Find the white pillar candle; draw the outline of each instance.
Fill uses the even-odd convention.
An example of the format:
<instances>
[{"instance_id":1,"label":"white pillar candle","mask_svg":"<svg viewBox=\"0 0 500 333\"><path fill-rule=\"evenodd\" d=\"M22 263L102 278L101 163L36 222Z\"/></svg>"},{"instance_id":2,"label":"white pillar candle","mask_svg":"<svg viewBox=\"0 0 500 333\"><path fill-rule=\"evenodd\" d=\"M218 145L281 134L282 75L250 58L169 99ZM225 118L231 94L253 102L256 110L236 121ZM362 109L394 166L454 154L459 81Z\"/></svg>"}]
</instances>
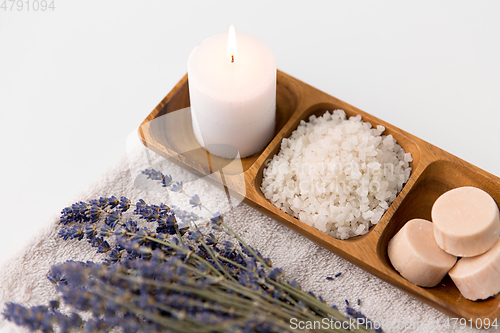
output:
<instances>
[{"instance_id":1,"label":"white pillar candle","mask_svg":"<svg viewBox=\"0 0 500 333\"><path fill-rule=\"evenodd\" d=\"M237 33L230 39L231 33L221 33L206 39L191 52L188 61L188 78L193 128L196 140L212 154L227 158L236 158L234 146L238 151L241 158L250 156L264 149L273 137L275 126L276 82L276 62L271 50L260 40L247 34Z\"/></svg>"}]
</instances>

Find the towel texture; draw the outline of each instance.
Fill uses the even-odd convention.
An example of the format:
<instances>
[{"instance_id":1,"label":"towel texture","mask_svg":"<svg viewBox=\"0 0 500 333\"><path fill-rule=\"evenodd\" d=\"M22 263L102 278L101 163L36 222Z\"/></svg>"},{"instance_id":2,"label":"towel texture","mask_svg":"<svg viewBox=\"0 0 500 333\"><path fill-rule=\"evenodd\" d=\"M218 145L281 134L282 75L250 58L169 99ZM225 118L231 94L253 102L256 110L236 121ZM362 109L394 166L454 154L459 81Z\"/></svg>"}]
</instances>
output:
<instances>
[{"instance_id":1,"label":"towel texture","mask_svg":"<svg viewBox=\"0 0 500 333\"><path fill-rule=\"evenodd\" d=\"M175 180L184 180L186 193L199 195L204 203L213 210L224 212L225 219L247 242L261 251L264 256L271 258L275 267L282 267L289 278L297 280L303 288L323 297L331 305L336 304L340 310L345 309L346 299L350 305L378 323L388 332L455 332L454 328L446 328L444 324L448 317L366 272L248 206L242 203L233 208L236 200L228 201L223 191L142 147L137 147L106 173L88 189L80 194L74 201L85 201L103 196L126 196L133 201L143 198L146 202L157 204L161 202L182 205L183 199L169 196L165 189L144 181L138 170L154 167L167 174L171 174ZM52 265L70 260L100 260L100 255L85 241L64 241L57 235L61 227L58 223L58 218L53 218L18 256L14 257L0 269L0 309L8 300L25 305L45 304L57 294L46 275ZM0 317L0 332L23 332L25 331ZM342 274L332 280L327 280L326 276L334 276L337 272Z\"/></svg>"}]
</instances>

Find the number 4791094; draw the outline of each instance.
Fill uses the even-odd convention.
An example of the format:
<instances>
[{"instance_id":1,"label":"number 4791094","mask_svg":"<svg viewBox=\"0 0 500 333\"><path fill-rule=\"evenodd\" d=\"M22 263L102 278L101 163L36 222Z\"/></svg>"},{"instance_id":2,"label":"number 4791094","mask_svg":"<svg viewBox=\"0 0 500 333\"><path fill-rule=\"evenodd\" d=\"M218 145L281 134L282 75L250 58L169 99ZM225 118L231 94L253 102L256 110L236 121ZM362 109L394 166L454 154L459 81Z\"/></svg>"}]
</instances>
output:
<instances>
[{"instance_id":1,"label":"number 4791094","mask_svg":"<svg viewBox=\"0 0 500 333\"><path fill-rule=\"evenodd\" d=\"M0 10L7 11L46 11L50 10L55 11L55 5L54 0L3 0L0 6Z\"/></svg>"},{"instance_id":2,"label":"number 4791094","mask_svg":"<svg viewBox=\"0 0 500 333\"><path fill-rule=\"evenodd\" d=\"M491 320L488 318L483 318L485 319L478 318L475 320L471 319L459 318L448 318L444 321L443 326L445 328L452 328L455 330L459 328L463 330L463 329L467 328L486 329L493 328L498 329L499 327L498 319Z\"/></svg>"}]
</instances>

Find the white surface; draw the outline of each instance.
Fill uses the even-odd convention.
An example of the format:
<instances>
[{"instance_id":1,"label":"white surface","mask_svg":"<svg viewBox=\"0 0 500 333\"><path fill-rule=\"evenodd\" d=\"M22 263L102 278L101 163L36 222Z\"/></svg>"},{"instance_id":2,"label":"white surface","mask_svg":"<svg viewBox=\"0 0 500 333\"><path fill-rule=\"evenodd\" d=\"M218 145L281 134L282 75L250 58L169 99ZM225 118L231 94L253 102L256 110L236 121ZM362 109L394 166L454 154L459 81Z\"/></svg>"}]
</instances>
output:
<instances>
[{"instance_id":1,"label":"white surface","mask_svg":"<svg viewBox=\"0 0 500 333\"><path fill-rule=\"evenodd\" d=\"M0 237L0 259L8 256L65 206L71 203L73 197L124 153L126 138L186 72L186 62L190 51L206 37L225 31L232 22L239 31L261 38L273 51L279 69L355 106L426 140L496 175L500 175L499 138L498 126L500 103L500 49L498 41L500 3L492 1L425 1L417 3L390 1L310 1L306 2L274 1L237 2L233 1L79 1L55 0L55 12L0 12L0 112L2 155L0 171L3 177L0 207L3 216ZM19 234L20 225L26 231Z\"/></svg>"}]
</instances>

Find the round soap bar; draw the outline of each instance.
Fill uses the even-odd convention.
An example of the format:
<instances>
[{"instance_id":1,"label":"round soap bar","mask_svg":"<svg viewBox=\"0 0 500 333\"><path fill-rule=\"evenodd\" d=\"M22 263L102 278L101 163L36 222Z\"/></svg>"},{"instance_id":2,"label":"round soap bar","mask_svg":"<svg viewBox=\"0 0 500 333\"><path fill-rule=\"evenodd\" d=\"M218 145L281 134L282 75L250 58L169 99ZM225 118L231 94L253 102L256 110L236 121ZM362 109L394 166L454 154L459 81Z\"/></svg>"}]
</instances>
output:
<instances>
[{"instance_id":1,"label":"round soap bar","mask_svg":"<svg viewBox=\"0 0 500 333\"><path fill-rule=\"evenodd\" d=\"M440 196L433 205L431 214L434 225L434 236L438 244L444 251L457 256L467 257L479 255L491 249L500 236L500 229L499 210L497 204L489 194L482 190L474 187L461 187L449 191Z\"/></svg>"},{"instance_id":2,"label":"round soap bar","mask_svg":"<svg viewBox=\"0 0 500 333\"><path fill-rule=\"evenodd\" d=\"M413 283L425 287L432 287L437 285L454 265L457 259L456 257L445 252L438 246L434 239L433 232L433 223L423 219L414 219L407 222L399 232L389 241L388 248L388 256L393 266L404 278Z\"/></svg>"},{"instance_id":3,"label":"round soap bar","mask_svg":"<svg viewBox=\"0 0 500 333\"><path fill-rule=\"evenodd\" d=\"M497 241L493 248L481 255L473 257L460 259L454 267L448 272L451 278L464 297L471 300L485 299L500 292L500 241L497 235Z\"/></svg>"}]
</instances>

